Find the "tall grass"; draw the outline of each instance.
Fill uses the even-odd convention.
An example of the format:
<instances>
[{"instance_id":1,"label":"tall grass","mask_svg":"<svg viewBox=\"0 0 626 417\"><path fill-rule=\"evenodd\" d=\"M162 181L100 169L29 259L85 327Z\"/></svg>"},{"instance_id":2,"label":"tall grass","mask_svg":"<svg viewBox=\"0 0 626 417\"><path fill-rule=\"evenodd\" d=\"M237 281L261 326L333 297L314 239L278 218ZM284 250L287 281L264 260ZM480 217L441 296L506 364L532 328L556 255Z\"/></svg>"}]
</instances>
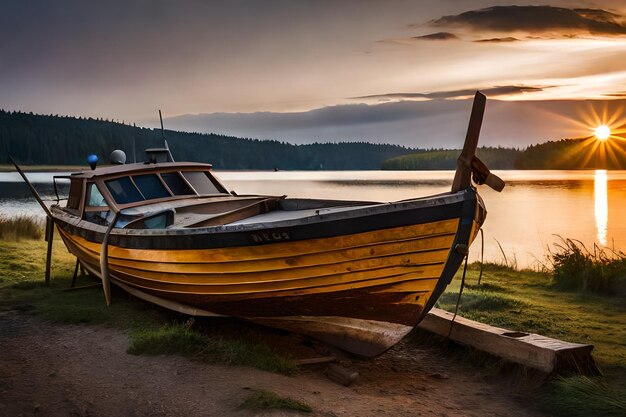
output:
<instances>
[{"instance_id":1,"label":"tall grass","mask_svg":"<svg viewBox=\"0 0 626 417\"><path fill-rule=\"evenodd\" d=\"M620 251L601 248L594 244L593 251L588 250L583 243L577 240L561 238L561 242L554 244L554 248L548 255L548 259L551 265L554 288L571 291L579 291L602 294L611 294L622 292L626 278L626 254Z\"/></svg>"},{"instance_id":2,"label":"tall grass","mask_svg":"<svg viewBox=\"0 0 626 417\"><path fill-rule=\"evenodd\" d=\"M539 396L540 403L553 414L557 416L578 417L594 416L615 417L626 415L626 400L607 386L601 378L590 378L583 376L575 376L567 378L560 377L551 383Z\"/></svg>"},{"instance_id":3,"label":"tall grass","mask_svg":"<svg viewBox=\"0 0 626 417\"><path fill-rule=\"evenodd\" d=\"M37 218L28 216L21 216L13 218L0 217L0 240L9 241L18 241L23 239L38 240L42 238L43 234L44 225L43 221Z\"/></svg>"}]
</instances>

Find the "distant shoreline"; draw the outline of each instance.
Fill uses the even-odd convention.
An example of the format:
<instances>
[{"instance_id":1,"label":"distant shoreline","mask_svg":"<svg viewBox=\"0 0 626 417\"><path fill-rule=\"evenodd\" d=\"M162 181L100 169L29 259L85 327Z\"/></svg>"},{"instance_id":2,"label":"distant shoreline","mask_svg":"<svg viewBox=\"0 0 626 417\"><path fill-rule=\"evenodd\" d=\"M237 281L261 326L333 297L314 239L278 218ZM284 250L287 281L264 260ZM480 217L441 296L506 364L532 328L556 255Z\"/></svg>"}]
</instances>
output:
<instances>
[{"instance_id":1,"label":"distant shoreline","mask_svg":"<svg viewBox=\"0 0 626 417\"><path fill-rule=\"evenodd\" d=\"M375 169L343 169L345 170L331 169L327 170L323 169L288 169L275 171L270 169L213 169L217 172L300 172L305 171L316 172L357 171L385 171L389 172L416 171L447 171L454 172L455 170L451 168L447 169L442 169ZM20 165L20 168L25 172L72 172L90 169L87 165ZM553 168L533 169L506 168L504 169L494 169L491 171L518 171L522 172L527 171L595 171L600 169L592 168L568 169ZM0 173L12 172L16 172L13 165L4 164L0 166ZM599 170L614 171L625 171L622 169L609 169L603 168Z\"/></svg>"},{"instance_id":2,"label":"distant shoreline","mask_svg":"<svg viewBox=\"0 0 626 417\"><path fill-rule=\"evenodd\" d=\"M85 165L20 165L20 168L25 172L57 172L74 171L89 168ZM0 166L0 172L16 172L16 168L12 165L4 164Z\"/></svg>"}]
</instances>

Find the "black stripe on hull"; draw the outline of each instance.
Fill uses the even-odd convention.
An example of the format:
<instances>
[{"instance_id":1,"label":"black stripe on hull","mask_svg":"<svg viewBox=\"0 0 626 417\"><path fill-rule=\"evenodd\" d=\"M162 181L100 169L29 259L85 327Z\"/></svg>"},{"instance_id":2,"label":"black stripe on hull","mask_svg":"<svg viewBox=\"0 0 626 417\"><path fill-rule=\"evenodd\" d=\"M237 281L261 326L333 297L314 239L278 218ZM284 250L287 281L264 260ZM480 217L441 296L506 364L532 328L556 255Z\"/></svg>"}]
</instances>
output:
<instances>
[{"instance_id":1,"label":"black stripe on hull","mask_svg":"<svg viewBox=\"0 0 626 417\"><path fill-rule=\"evenodd\" d=\"M245 228L241 231L233 228L207 230L203 233L188 229L175 230L171 229L162 234L140 232L124 234L113 232L110 237L109 245L132 249L156 249L165 250L222 248L248 246L340 236L398 227L427 223L461 217L468 200L475 205L476 197L474 190L465 190L462 201L437 205L432 205L347 218L326 221L323 216L312 222L283 227L268 227L263 229ZM56 218L57 224L71 234L76 235L94 243L101 243L104 236L103 232L80 227L67 221L62 216ZM281 241L259 241L259 234L281 237Z\"/></svg>"}]
</instances>

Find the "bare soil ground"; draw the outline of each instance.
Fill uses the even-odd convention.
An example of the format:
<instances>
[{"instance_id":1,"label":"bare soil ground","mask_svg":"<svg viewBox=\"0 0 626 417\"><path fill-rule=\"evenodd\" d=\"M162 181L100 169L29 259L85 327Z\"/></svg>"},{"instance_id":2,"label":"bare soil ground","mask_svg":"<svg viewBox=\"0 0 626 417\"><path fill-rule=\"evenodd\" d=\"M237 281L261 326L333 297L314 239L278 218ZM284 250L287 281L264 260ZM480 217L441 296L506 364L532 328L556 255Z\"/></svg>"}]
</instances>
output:
<instances>
[{"instance_id":1,"label":"bare soil ground","mask_svg":"<svg viewBox=\"0 0 626 417\"><path fill-rule=\"evenodd\" d=\"M104 326L53 325L19 311L0 312L0 416L247 416L253 413L237 408L253 389L264 389L305 402L312 407L315 416L538 416L528 405L529 398L511 392L510 385L484 381L474 368L457 360L451 360L439 352L438 348L404 343L374 360L354 360L345 362L362 376L353 386L345 387L330 380L324 375L325 364L308 367L293 377L278 375L250 368L209 365L174 356L134 356L127 353L128 335L121 330ZM298 412L273 410L260 414L275 416L302 415Z\"/></svg>"}]
</instances>

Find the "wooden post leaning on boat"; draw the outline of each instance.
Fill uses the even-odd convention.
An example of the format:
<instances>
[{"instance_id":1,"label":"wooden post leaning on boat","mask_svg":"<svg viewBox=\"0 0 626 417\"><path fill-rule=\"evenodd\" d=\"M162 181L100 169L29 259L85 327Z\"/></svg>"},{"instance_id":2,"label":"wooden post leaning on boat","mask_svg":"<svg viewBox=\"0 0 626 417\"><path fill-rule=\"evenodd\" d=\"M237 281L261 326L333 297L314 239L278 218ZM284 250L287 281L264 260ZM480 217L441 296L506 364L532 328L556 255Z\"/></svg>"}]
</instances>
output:
<instances>
[{"instance_id":1,"label":"wooden post leaning on boat","mask_svg":"<svg viewBox=\"0 0 626 417\"><path fill-rule=\"evenodd\" d=\"M46 286L50 286L51 262L52 247L54 232L54 220L50 211L43 201L43 200L12 156L9 156L9 158L24 181L29 188L32 194L35 198L46 214L46 220L45 239L47 243L46 265L45 276L45 282Z\"/></svg>"},{"instance_id":2,"label":"wooden post leaning on boat","mask_svg":"<svg viewBox=\"0 0 626 417\"><path fill-rule=\"evenodd\" d=\"M46 259L45 274L45 282L46 286L50 287L51 263L51 259L53 243L54 231L54 223L51 217L46 217L45 234L45 240L47 243Z\"/></svg>"}]
</instances>

